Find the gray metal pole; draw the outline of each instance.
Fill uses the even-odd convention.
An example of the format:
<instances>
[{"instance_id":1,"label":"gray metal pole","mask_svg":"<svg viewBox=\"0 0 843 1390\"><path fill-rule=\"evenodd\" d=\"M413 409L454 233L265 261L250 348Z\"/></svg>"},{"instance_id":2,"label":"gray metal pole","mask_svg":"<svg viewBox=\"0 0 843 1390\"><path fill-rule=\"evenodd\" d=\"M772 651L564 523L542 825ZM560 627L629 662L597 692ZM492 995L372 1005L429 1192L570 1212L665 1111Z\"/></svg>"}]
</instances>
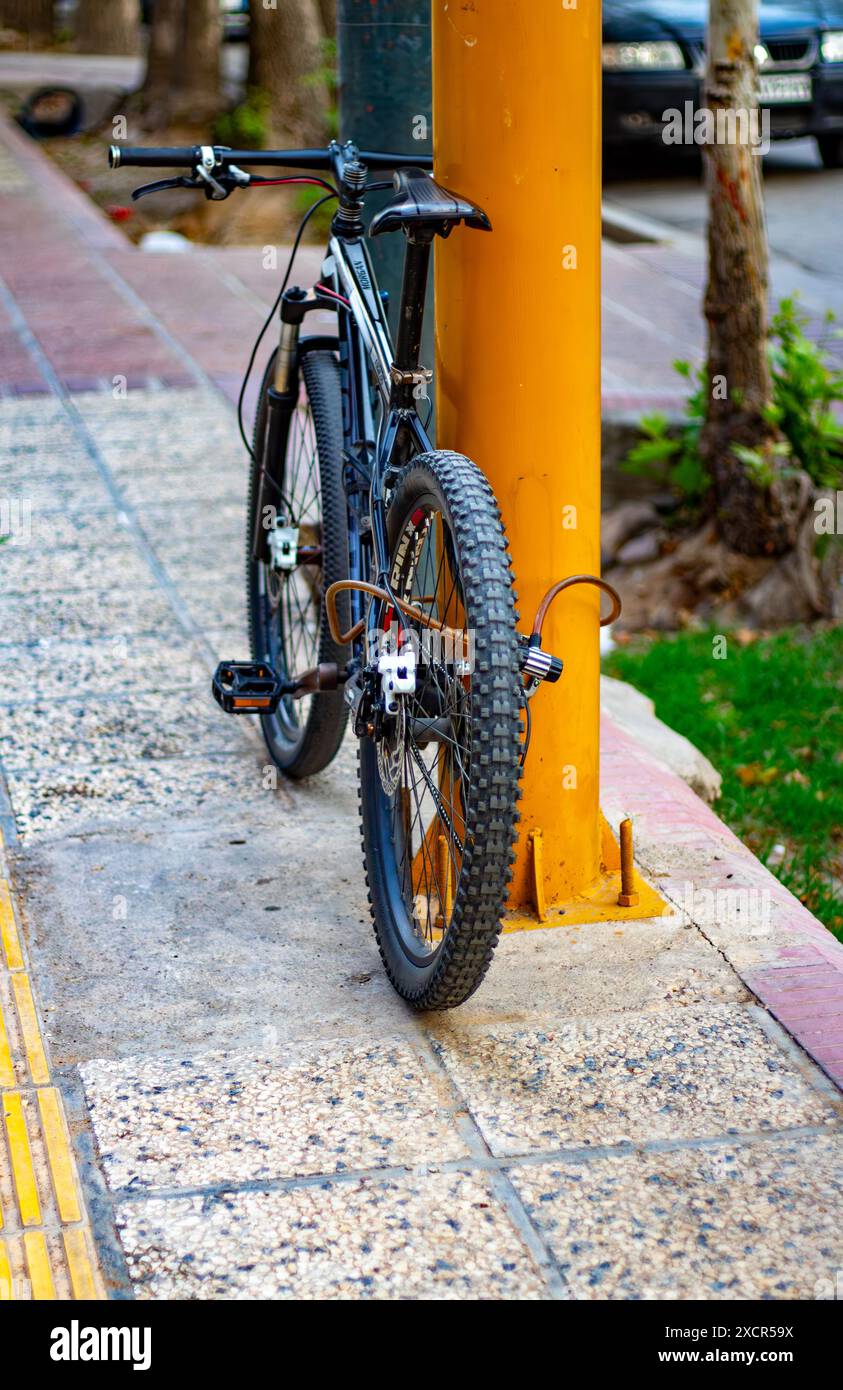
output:
<instances>
[{"instance_id":1,"label":"gray metal pole","mask_svg":"<svg viewBox=\"0 0 843 1390\"><path fill-rule=\"evenodd\" d=\"M353 139L361 148L406 150L428 155L432 149L430 0L381 0L374 6L370 0L337 0L340 139ZM371 241L370 248L381 288L389 292L393 334L400 290L405 238L399 233L392 233ZM429 288L422 348L422 365L433 367L433 284ZM377 194L366 203L373 216L390 194Z\"/></svg>"}]
</instances>

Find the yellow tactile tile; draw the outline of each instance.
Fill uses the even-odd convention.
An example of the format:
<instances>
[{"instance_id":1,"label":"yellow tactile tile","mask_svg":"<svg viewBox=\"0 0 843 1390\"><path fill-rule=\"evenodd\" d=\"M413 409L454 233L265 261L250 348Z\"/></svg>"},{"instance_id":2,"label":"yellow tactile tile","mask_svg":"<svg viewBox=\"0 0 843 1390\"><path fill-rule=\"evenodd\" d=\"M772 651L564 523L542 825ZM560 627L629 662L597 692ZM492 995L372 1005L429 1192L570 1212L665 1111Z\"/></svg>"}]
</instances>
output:
<instances>
[{"instance_id":1,"label":"yellow tactile tile","mask_svg":"<svg viewBox=\"0 0 843 1390\"><path fill-rule=\"evenodd\" d=\"M64 1228L63 1239L74 1297L79 1300L95 1299L99 1296L94 1268L90 1255L88 1236L86 1229L81 1226Z\"/></svg>"},{"instance_id":2,"label":"yellow tactile tile","mask_svg":"<svg viewBox=\"0 0 843 1390\"><path fill-rule=\"evenodd\" d=\"M21 1026L31 1078L35 1085L45 1085L49 1083L50 1077L33 998L30 980L26 973L20 972L11 975L17 1010L17 1015Z\"/></svg>"},{"instance_id":3,"label":"yellow tactile tile","mask_svg":"<svg viewBox=\"0 0 843 1390\"><path fill-rule=\"evenodd\" d=\"M0 877L0 938L7 967L10 971L23 969L23 961L18 933L14 915L8 883Z\"/></svg>"},{"instance_id":4,"label":"yellow tactile tile","mask_svg":"<svg viewBox=\"0 0 843 1390\"><path fill-rule=\"evenodd\" d=\"M0 877L0 1124L0 1299L28 1298L47 1300L58 1298L97 1299L103 1296L97 1269L94 1248L81 1199L78 1178L60 1093L54 1087L8 881Z\"/></svg>"},{"instance_id":5,"label":"yellow tactile tile","mask_svg":"<svg viewBox=\"0 0 843 1390\"><path fill-rule=\"evenodd\" d=\"M6 1091L3 1095L3 1108L8 1145L21 1223L24 1227L38 1225L41 1221L41 1210L29 1136L20 1093Z\"/></svg>"},{"instance_id":6,"label":"yellow tactile tile","mask_svg":"<svg viewBox=\"0 0 843 1390\"><path fill-rule=\"evenodd\" d=\"M2 1006L0 1006L0 1088L13 1088L16 1083L14 1066L12 1060L8 1034L3 1013Z\"/></svg>"},{"instance_id":7,"label":"yellow tactile tile","mask_svg":"<svg viewBox=\"0 0 843 1390\"><path fill-rule=\"evenodd\" d=\"M0 1238L0 1301L10 1301L12 1297L12 1280L11 1269L6 1248L5 1242Z\"/></svg>"},{"instance_id":8,"label":"yellow tactile tile","mask_svg":"<svg viewBox=\"0 0 843 1390\"><path fill-rule=\"evenodd\" d=\"M54 1087L37 1091L42 1127L48 1155L50 1170L60 1218L62 1222L77 1222L82 1218L77 1194L73 1161L65 1129L59 1096Z\"/></svg>"},{"instance_id":9,"label":"yellow tactile tile","mask_svg":"<svg viewBox=\"0 0 843 1390\"><path fill-rule=\"evenodd\" d=\"M55 1289L45 1234L40 1231L25 1233L23 1238L32 1298L39 1301L55 1299Z\"/></svg>"}]
</instances>

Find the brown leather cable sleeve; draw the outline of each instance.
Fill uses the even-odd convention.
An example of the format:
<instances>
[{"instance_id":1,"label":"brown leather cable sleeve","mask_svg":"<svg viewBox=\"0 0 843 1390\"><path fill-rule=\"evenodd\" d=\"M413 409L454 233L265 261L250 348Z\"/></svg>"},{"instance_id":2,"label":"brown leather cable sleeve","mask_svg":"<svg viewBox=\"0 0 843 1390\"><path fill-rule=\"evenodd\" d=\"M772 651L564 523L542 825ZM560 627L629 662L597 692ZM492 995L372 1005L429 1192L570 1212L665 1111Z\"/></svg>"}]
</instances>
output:
<instances>
[{"instance_id":1,"label":"brown leather cable sleeve","mask_svg":"<svg viewBox=\"0 0 843 1390\"><path fill-rule=\"evenodd\" d=\"M568 577L552 586L544 596L540 604L533 624L532 635L541 639L543 626L548 611L553 601L564 590L579 583L593 585L609 595L612 600L612 610L608 616L600 620L600 626L606 626L616 621L621 612L621 600L615 589L606 581L594 575L582 574Z\"/></svg>"}]
</instances>

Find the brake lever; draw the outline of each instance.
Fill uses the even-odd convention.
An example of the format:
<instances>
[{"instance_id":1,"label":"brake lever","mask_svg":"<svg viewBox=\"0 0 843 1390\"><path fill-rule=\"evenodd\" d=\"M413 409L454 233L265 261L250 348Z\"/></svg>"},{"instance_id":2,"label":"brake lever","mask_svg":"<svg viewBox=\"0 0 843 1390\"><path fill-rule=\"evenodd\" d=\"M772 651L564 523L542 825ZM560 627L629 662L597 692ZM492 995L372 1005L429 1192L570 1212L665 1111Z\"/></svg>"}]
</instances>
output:
<instances>
[{"instance_id":1,"label":"brake lever","mask_svg":"<svg viewBox=\"0 0 843 1390\"><path fill-rule=\"evenodd\" d=\"M161 180L140 186L132 191L131 198L136 201L145 196L168 189L181 187L192 188L197 188L202 186L193 180L182 175L177 177Z\"/></svg>"},{"instance_id":2,"label":"brake lever","mask_svg":"<svg viewBox=\"0 0 843 1390\"><path fill-rule=\"evenodd\" d=\"M194 171L197 178L196 186L205 185L204 190L206 198L217 201L227 199L234 187L227 187L211 174L201 163Z\"/></svg>"},{"instance_id":3,"label":"brake lever","mask_svg":"<svg viewBox=\"0 0 843 1390\"><path fill-rule=\"evenodd\" d=\"M251 176L232 164L221 178L216 178L200 165L196 168L191 177L181 176L157 181L140 186L132 192L132 199L136 201L145 196L169 189L182 187L204 192L206 198L215 201L225 200L236 188L246 187L251 181Z\"/></svg>"}]
</instances>

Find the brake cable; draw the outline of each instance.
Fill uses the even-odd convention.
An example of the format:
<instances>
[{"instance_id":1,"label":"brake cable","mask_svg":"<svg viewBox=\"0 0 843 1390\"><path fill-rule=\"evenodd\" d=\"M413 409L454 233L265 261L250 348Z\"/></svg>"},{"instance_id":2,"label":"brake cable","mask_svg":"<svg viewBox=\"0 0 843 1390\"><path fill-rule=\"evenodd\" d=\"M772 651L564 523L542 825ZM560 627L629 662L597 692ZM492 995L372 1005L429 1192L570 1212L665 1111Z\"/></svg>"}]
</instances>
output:
<instances>
[{"instance_id":1,"label":"brake cable","mask_svg":"<svg viewBox=\"0 0 843 1390\"><path fill-rule=\"evenodd\" d=\"M296 254L307 223L319 207L333 198L339 197L337 191L333 189L314 203L303 216L291 249L282 285L263 325L254 343L241 386L237 407L238 426L242 441L253 464L256 463L255 454L246 434L243 422L243 404L248 383L258 350L265 334L277 311L288 284ZM289 500L282 495L282 499L291 511Z\"/></svg>"}]
</instances>

